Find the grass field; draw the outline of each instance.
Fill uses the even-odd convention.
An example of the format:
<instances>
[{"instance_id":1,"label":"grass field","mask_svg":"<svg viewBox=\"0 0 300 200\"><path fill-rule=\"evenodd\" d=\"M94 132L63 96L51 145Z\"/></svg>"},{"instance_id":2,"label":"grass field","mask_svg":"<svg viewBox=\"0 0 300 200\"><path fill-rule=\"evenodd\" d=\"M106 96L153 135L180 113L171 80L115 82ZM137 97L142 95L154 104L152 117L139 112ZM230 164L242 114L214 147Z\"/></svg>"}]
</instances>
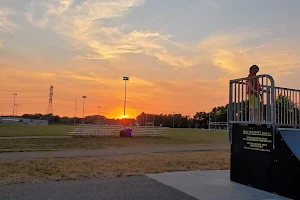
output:
<instances>
[{"instance_id":1,"label":"grass field","mask_svg":"<svg viewBox=\"0 0 300 200\"><path fill-rule=\"evenodd\" d=\"M0 124L0 137L4 137L23 136L64 136L68 135L68 131L75 127L74 126L66 125L56 125L52 126L42 125L34 125L14 124Z\"/></svg>"},{"instance_id":2,"label":"grass field","mask_svg":"<svg viewBox=\"0 0 300 200\"><path fill-rule=\"evenodd\" d=\"M229 151L198 151L196 152L156 153L143 154L103 156L101 157L53 158L30 160L8 161L0 160L0 184L54 180L78 179L95 177L124 176L129 176L170 171L200 170L225 169L229 168ZM229 145L228 139L228 135L226 131L208 131L196 129L168 129L165 133L159 136L123 138L115 137L82 137L60 138L40 138L4 139L0 139L0 152L27 151L43 151L60 150L83 149L100 149L112 147L135 147L148 146L189 145ZM0 137L15 136L66 136L74 126L62 126L58 125L54 126L20 125L4 124L0 124Z\"/></svg>"},{"instance_id":3,"label":"grass field","mask_svg":"<svg viewBox=\"0 0 300 200\"><path fill-rule=\"evenodd\" d=\"M0 161L0 184L4 184L26 182L32 182L52 180L79 179L97 177L113 177L140 175L147 173L154 173L176 171L209 170L218 170L229 169L229 151L202 151L200 152L158 153L115 156L106 156L91 158L61 158L15 161Z\"/></svg>"},{"instance_id":4,"label":"grass field","mask_svg":"<svg viewBox=\"0 0 300 200\"><path fill-rule=\"evenodd\" d=\"M120 138L118 137L87 137L79 138L81 137L67 138L56 138L14 139L6 139L0 140L0 152L39 151L59 150L82 149L99 149L113 147L132 147L151 146L182 145L224 145L228 144L228 135L226 131L207 131L195 129L167 129L167 132L159 136L145 137ZM0 136L48 136L67 135L67 132L74 126L62 126L58 125L54 126L19 125L6 124L0 124Z\"/></svg>"}]
</instances>

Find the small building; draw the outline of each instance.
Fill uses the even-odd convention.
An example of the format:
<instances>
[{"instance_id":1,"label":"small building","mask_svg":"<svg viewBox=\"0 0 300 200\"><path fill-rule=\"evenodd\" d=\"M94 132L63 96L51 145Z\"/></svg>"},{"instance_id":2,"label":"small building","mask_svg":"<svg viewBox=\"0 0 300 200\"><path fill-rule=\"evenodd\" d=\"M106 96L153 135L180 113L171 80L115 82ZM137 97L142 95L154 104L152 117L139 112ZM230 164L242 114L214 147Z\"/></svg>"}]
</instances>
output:
<instances>
[{"instance_id":1,"label":"small building","mask_svg":"<svg viewBox=\"0 0 300 200\"><path fill-rule=\"evenodd\" d=\"M49 124L49 120L34 119L32 119L22 118L22 122L25 124L30 124L43 125L47 125Z\"/></svg>"},{"instance_id":2,"label":"small building","mask_svg":"<svg viewBox=\"0 0 300 200\"><path fill-rule=\"evenodd\" d=\"M47 125L49 124L49 120L33 119L22 118L10 117L0 117L0 123L4 123L6 124L10 123L10 124L14 123L12 124L28 124L43 125Z\"/></svg>"},{"instance_id":3,"label":"small building","mask_svg":"<svg viewBox=\"0 0 300 200\"><path fill-rule=\"evenodd\" d=\"M22 123L21 119L15 118L2 118L1 117L0 122L3 123L9 124L7 123L11 124L12 123L17 124L21 124Z\"/></svg>"}]
</instances>

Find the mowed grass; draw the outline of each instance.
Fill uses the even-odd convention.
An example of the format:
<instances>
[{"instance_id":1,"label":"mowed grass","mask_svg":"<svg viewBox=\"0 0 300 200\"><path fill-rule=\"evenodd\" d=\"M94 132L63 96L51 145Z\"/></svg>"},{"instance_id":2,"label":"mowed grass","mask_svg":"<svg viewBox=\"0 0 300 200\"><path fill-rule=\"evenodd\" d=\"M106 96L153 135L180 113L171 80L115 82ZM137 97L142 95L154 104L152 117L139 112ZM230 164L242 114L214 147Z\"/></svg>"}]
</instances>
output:
<instances>
[{"instance_id":1,"label":"mowed grass","mask_svg":"<svg viewBox=\"0 0 300 200\"><path fill-rule=\"evenodd\" d=\"M26 136L64 136L68 135L68 132L75 126L65 125L35 125L15 124L1 124L0 122L0 137L5 137Z\"/></svg>"},{"instance_id":2,"label":"mowed grass","mask_svg":"<svg viewBox=\"0 0 300 200\"><path fill-rule=\"evenodd\" d=\"M6 139L0 140L0 152L9 152L32 151L46 151L61 150L84 149L100 149L114 147L131 147L154 146L183 145L212 145L216 146L221 145L228 145L228 135L226 131L211 131L195 129L167 129L166 133L158 136L124 138L114 137L83 137L61 138L55 138L13 139ZM20 134L16 136L57 136L68 135L68 130L74 127L72 126L62 126L58 125L50 126L26 125L6 125L0 124L0 133L5 133L10 136ZM6 134L2 134L3 137Z\"/></svg>"},{"instance_id":3,"label":"mowed grass","mask_svg":"<svg viewBox=\"0 0 300 200\"><path fill-rule=\"evenodd\" d=\"M137 154L135 155L123 155L105 156L92 158L88 157L84 158L57 158L32 160L10 161L0 161L0 184L5 184L25 182L33 182L53 180L80 179L98 177L114 177L140 175L148 173L153 173L177 171L208 170L224 170L229 169L230 164L229 159L230 155L229 151L202 151L200 152L188 152L166 153Z\"/></svg>"},{"instance_id":4,"label":"mowed grass","mask_svg":"<svg viewBox=\"0 0 300 200\"><path fill-rule=\"evenodd\" d=\"M74 138L45 138L25 139L9 139L1 140L0 147L0 152L9 152L32 151L41 151L62 150L83 149L87 150L108 148L113 147L131 147L154 146L179 145L181 144L184 145L194 144L194 142L186 140L181 140L172 138L162 137L136 137L128 138L106 137L100 137L90 138L92 137L82 138Z\"/></svg>"},{"instance_id":5,"label":"mowed grass","mask_svg":"<svg viewBox=\"0 0 300 200\"><path fill-rule=\"evenodd\" d=\"M197 129L167 129L166 133L163 134L164 137L177 139L183 141L187 141L198 144L228 144L229 136L228 138L228 133L226 130L222 131L212 131Z\"/></svg>"}]
</instances>

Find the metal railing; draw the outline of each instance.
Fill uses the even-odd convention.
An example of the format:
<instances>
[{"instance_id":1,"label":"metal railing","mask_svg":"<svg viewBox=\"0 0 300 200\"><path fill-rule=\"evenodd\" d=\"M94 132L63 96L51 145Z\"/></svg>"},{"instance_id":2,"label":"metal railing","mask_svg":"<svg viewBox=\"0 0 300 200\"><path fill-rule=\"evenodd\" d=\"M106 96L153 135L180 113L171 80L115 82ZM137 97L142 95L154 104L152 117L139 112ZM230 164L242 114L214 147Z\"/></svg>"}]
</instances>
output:
<instances>
[{"instance_id":1,"label":"metal railing","mask_svg":"<svg viewBox=\"0 0 300 200\"><path fill-rule=\"evenodd\" d=\"M292 89L291 88L275 87L274 79L269 75L264 74L254 77L249 77L232 80L230 81L229 92L228 119L228 123L253 124L262 124L278 126L300 127L300 90ZM258 80L260 87L254 92L249 92L249 83L256 83Z\"/></svg>"},{"instance_id":2,"label":"metal railing","mask_svg":"<svg viewBox=\"0 0 300 200\"><path fill-rule=\"evenodd\" d=\"M275 94L276 98L275 105L276 103L275 118L275 122L277 126L286 126L299 127L300 125L300 103L299 105L300 99L300 90L293 89L280 87L275 87Z\"/></svg>"},{"instance_id":3,"label":"metal railing","mask_svg":"<svg viewBox=\"0 0 300 200\"><path fill-rule=\"evenodd\" d=\"M274 124L275 122L274 118L275 118L274 112L275 108L275 86L273 78L269 75L258 75L260 76L242 78L233 80L230 81L229 94L228 119L229 123L264 124ZM253 92L249 92L249 82L255 82L258 81L260 85L259 89Z\"/></svg>"}]
</instances>

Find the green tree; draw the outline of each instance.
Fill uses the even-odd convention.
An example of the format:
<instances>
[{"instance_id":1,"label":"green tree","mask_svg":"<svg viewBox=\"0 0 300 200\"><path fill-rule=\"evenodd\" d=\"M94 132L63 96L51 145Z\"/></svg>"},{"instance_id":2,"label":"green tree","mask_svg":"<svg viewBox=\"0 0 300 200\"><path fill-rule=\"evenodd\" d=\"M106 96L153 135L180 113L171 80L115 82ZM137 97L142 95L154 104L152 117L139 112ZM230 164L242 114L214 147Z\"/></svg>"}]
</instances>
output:
<instances>
[{"instance_id":1,"label":"green tree","mask_svg":"<svg viewBox=\"0 0 300 200\"><path fill-rule=\"evenodd\" d=\"M194 115L193 120L194 126L197 128L203 128L207 129L208 128L209 114L205 112L198 112Z\"/></svg>"},{"instance_id":2,"label":"green tree","mask_svg":"<svg viewBox=\"0 0 300 200\"><path fill-rule=\"evenodd\" d=\"M285 96L281 94L277 96L276 101L276 121L277 123L288 124L295 123L299 123L299 105L295 102L289 96Z\"/></svg>"}]
</instances>

